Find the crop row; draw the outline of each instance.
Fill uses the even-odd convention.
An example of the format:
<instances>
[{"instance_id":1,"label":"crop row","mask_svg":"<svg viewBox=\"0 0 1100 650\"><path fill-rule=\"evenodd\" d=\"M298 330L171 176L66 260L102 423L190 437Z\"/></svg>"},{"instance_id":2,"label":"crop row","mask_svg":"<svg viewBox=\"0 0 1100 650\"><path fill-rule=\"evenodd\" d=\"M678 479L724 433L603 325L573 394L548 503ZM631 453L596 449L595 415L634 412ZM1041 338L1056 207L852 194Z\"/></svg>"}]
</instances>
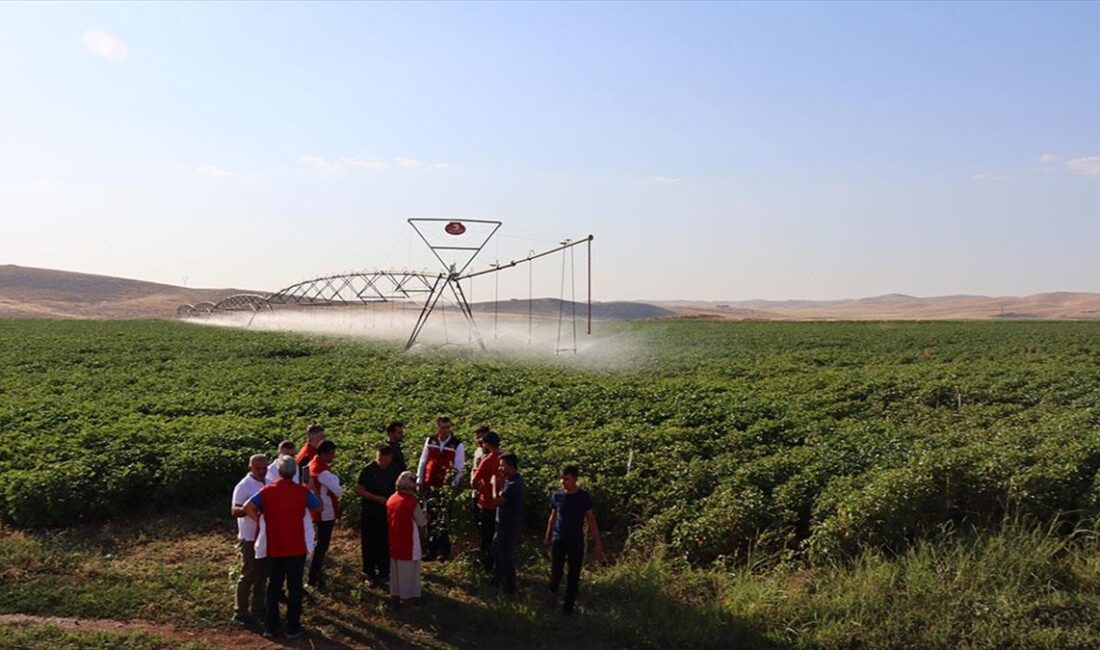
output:
<instances>
[{"instance_id":1,"label":"crop row","mask_svg":"<svg viewBox=\"0 0 1100 650\"><path fill-rule=\"evenodd\" d=\"M988 525L1011 513L1047 520L1100 513L1100 325L1089 323L889 323L737 324L668 322L616 326L616 344L631 346L630 353L600 368L459 354L402 355L390 346L348 340L209 328L164 322L84 322L0 321L0 425L7 453L0 457L0 517L17 526L59 526L157 507L178 507L226 497L250 454L300 434L309 421L322 421L339 447L336 469L350 483L387 420L397 416L409 423L408 453L413 456L437 413L450 413L464 434L483 421L500 431L508 448L520 455L531 490L530 523L545 515L543 497L553 488L560 463L578 462L598 500L598 514L616 544L669 544L676 552L697 562L737 556L762 545L788 550L820 562L868 545L893 547L944 525Z\"/></svg>"}]
</instances>

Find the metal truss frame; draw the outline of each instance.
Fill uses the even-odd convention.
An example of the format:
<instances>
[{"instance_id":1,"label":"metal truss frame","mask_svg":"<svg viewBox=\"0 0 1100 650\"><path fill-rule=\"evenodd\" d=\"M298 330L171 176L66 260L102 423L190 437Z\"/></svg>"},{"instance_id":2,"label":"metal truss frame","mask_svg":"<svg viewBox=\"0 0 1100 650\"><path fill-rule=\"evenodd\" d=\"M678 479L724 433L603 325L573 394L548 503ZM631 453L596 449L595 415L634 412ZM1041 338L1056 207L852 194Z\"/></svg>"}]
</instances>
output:
<instances>
[{"instance_id":1,"label":"metal truss frame","mask_svg":"<svg viewBox=\"0 0 1100 650\"><path fill-rule=\"evenodd\" d=\"M299 306L338 306L367 303L414 300L420 295L431 292L436 275L402 270L380 270L378 271L356 272L321 277L297 283L270 295L266 300L270 305Z\"/></svg>"}]
</instances>

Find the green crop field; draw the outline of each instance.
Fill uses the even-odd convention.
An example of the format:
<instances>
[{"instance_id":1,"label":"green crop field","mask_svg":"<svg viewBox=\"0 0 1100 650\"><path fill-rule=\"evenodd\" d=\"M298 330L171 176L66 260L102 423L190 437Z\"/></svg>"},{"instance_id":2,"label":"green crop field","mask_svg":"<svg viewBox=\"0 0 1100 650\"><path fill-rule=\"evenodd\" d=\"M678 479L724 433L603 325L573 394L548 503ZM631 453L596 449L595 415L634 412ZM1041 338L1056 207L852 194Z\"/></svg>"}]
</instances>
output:
<instances>
[{"instance_id":1,"label":"green crop field","mask_svg":"<svg viewBox=\"0 0 1100 650\"><path fill-rule=\"evenodd\" d=\"M716 645L739 633L752 645L851 645L1090 646L1100 643L1100 559L1090 531L1100 508L1100 324L1040 322L922 323L748 323L662 322L604 326L609 340L627 349L596 364L452 352L403 355L391 344L156 322L0 321L0 430L6 439L0 465L1 570L6 580L0 592L0 611L78 615L90 610L36 596L38 574L16 571L28 554L57 552L67 529L103 531L104 522L162 515L166 509L204 513L227 498L252 452L271 452L281 438L300 440L309 421L323 422L339 448L335 470L349 484L388 420L397 417L408 425L406 453L414 456L438 413L450 414L465 440L476 423L489 422L520 459L529 486L528 527L536 535L561 463L576 462L597 501L597 514L617 561L593 573L593 644L609 647L685 643ZM654 589L696 613L695 630L632 629L616 617L643 615ZM552 619L520 609L503 616L514 624L552 625ZM440 643L463 645L461 631L427 633L419 620L405 623ZM228 612L229 588L209 578L198 592L223 594ZM346 498L348 527L357 520L355 498ZM878 617L901 617L894 627L874 628ZM533 553L527 568L536 575L541 561ZM938 604L965 611L935 613Z\"/></svg>"}]
</instances>

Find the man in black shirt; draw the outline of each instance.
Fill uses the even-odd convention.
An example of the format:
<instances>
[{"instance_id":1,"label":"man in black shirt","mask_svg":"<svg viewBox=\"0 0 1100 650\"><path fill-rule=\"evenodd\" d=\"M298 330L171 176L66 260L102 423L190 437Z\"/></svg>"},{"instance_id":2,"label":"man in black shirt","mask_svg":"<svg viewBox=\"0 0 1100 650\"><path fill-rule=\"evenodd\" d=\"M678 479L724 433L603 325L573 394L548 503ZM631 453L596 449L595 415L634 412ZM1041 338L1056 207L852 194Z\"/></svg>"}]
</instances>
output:
<instances>
[{"instance_id":1,"label":"man in black shirt","mask_svg":"<svg viewBox=\"0 0 1100 650\"><path fill-rule=\"evenodd\" d=\"M493 478L496 509L495 513L496 521L492 547L495 560L493 582L501 584L506 594L515 594L517 589L514 559L514 551L522 529L525 488L524 482L518 471L518 460L515 454L508 453L500 456L500 472L503 476L503 481L499 481L499 476Z\"/></svg>"},{"instance_id":2,"label":"man in black shirt","mask_svg":"<svg viewBox=\"0 0 1100 650\"><path fill-rule=\"evenodd\" d=\"M395 477L398 476L407 469L406 461L401 446L403 440L405 435L403 422L394 419L387 426L387 442L392 452L392 457L391 466Z\"/></svg>"},{"instance_id":3,"label":"man in black shirt","mask_svg":"<svg viewBox=\"0 0 1100 650\"><path fill-rule=\"evenodd\" d=\"M355 488L356 494L361 497L361 544L363 568L368 584L375 587L384 587L389 580L389 569L388 528L386 510L386 500L394 493L397 474L394 470L392 449L387 443L379 443L375 448L375 459L367 464L360 473Z\"/></svg>"}]
</instances>

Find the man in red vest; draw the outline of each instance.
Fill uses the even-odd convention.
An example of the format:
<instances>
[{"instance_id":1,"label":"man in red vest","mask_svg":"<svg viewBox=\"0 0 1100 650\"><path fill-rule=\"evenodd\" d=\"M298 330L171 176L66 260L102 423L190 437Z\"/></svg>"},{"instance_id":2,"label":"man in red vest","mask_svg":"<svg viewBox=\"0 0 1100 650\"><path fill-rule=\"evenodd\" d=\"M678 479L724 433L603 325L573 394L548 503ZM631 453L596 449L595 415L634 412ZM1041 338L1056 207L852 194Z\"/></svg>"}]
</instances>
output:
<instances>
[{"instance_id":1,"label":"man in red vest","mask_svg":"<svg viewBox=\"0 0 1100 650\"><path fill-rule=\"evenodd\" d=\"M287 614L287 636L295 639L302 635L300 621L303 592L303 576L307 551L304 531L306 510L316 511L322 507L317 495L292 480L298 468L294 458L282 455L277 461L279 480L264 487L246 502L245 508L248 516L255 520L263 517L267 535L267 560L269 575L266 598L266 610L264 636L270 638L278 634L280 623L278 606L283 583L287 584L288 599Z\"/></svg>"},{"instance_id":2,"label":"man in red vest","mask_svg":"<svg viewBox=\"0 0 1100 650\"><path fill-rule=\"evenodd\" d=\"M417 484L422 490L429 520L426 560L438 559L445 560L449 558L451 551L449 528L452 497L449 488L456 489L461 487L465 460L463 444L454 437L450 417L439 416L436 423L437 429L435 434L426 440L418 465Z\"/></svg>"}]
</instances>

